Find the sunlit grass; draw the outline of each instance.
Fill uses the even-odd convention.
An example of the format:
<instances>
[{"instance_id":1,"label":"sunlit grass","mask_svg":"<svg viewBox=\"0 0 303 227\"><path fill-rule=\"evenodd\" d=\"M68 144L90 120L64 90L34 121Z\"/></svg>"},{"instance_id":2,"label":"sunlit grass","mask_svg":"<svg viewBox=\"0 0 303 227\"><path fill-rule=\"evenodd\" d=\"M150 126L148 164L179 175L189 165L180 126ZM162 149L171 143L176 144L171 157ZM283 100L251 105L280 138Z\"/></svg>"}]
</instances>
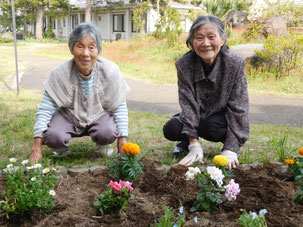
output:
<instances>
[{"instance_id":1,"label":"sunlit grass","mask_svg":"<svg viewBox=\"0 0 303 227\"><path fill-rule=\"evenodd\" d=\"M5 77L8 75L16 73L15 72L15 56L14 49L11 45L11 47L3 46L5 47L0 47L0 77L4 78Z\"/></svg>"},{"instance_id":2,"label":"sunlit grass","mask_svg":"<svg viewBox=\"0 0 303 227\"><path fill-rule=\"evenodd\" d=\"M283 78L279 79L275 79L272 75L266 75L266 73L252 72L248 78L248 84L250 93L267 94L271 95L294 96L299 97L303 97L303 88L302 90L303 82L303 68L298 68L295 70L291 71L290 76Z\"/></svg>"},{"instance_id":3,"label":"sunlit grass","mask_svg":"<svg viewBox=\"0 0 303 227\"><path fill-rule=\"evenodd\" d=\"M188 50L185 44L186 35L183 35L179 43L173 48L168 48L164 40L157 40L150 36L139 36L130 40L121 40L110 42L103 42L103 49L101 55L102 56L117 63L125 77L130 78L137 79L159 84L177 84L176 68L174 64L177 59ZM283 79L276 79L266 71L247 71L249 93L266 94L303 97L303 69L299 68L290 72L290 76ZM26 41L18 42L19 54L25 56L29 53L35 55L44 56L66 60L72 57L66 42L55 41L50 43L37 42L31 41ZM0 75L5 75L15 72L14 61L14 50L12 44L3 44L0 48ZM232 34L231 40L235 40L240 43L244 42L241 37L243 30L235 31ZM37 63L33 62L33 65ZM248 68L246 70L252 70Z\"/></svg>"},{"instance_id":4,"label":"sunlit grass","mask_svg":"<svg viewBox=\"0 0 303 227\"><path fill-rule=\"evenodd\" d=\"M0 163L7 161L8 158L15 157L20 160L28 158L31 152L33 141L32 136L36 110L40 102L41 96L30 92L21 91L18 98L14 92L4 93L0 91ZM167 140L163 137L162 128L165 123L172 116L141 112L135 111L129 111L129 134L128 141L134 142L140 145L143 154L147 157L165 164L171 164L177 162L172 155L172 151L176 143ZM273 138L278 142L284 135L288 135L287 145L289 156L293 156L297 149L302 146L303 128L290 127L283 125L260 125L252 124L251 129L250 138L240 150L240 161L252 162L256 161L261 162L269 161L278 159L273 142ZM44 155L43 164L62 165L68 167L79 165L90 166L104 164L105 159L99 158L94 153L95 146L90 137L84 137L71 140L71 150L74 152L81 152L65 158L56 158L52 157L52 150L43 145ZM206 162L211 162L212 157L220 152L222 145L221 143L213 143L202 139L201 142L205 152ZM245 154L250 151L249 161L245 159ZM116 143L113 148L116 150Z\"/></svg>"}]
</instances>

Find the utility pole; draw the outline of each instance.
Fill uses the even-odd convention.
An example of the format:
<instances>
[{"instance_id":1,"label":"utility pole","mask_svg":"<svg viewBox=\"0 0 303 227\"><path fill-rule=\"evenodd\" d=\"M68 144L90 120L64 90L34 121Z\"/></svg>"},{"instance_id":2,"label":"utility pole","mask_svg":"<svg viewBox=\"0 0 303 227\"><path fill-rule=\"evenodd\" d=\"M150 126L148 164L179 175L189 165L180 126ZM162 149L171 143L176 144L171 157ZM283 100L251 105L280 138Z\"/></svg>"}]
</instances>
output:
<instances>
[{"instance_id":1,"label":"utility pole","mask_svg":"<svg viewBox=\"0 0 303 227\"><path fill-rule=\"evenodd\" d=\"M16 75L17 91L17 96L19 96L19 83L18 66L18 62L17 51L16 34L16 29L15 12L15 7L14 0L11 1L12 5L12 11L13 27L14 42L15 50L15 59L16 71Z\"/></svg>"}]
</instances>

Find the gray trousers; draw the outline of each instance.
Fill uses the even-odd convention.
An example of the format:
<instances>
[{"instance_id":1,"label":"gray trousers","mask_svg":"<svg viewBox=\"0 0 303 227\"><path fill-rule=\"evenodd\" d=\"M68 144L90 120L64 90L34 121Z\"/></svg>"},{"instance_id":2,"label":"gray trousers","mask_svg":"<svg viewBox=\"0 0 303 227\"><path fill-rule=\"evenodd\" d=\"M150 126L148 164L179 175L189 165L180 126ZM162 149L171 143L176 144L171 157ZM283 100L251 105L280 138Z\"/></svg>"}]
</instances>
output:
<instances>
[{"instance_id":1,"label":"gray trousers","mask_svg":"<svg viewBox=\"0 0 303 227\"><path fill-rule=\"evenodd\" d=\"M116 123L115 123L112 115L108 114L104 114L98 119L93 122L85 128L83 133L79 134L75 129L74 125L68 118L64 116L58 111L56 111L48 125L48 129L44 131L42 140L42 144L54 149L59 148L65 147L69 147L69 140L73 137L91 136L92 140L96 143L100 145L104 145L113 143L117 138L121 136L121 132L117 128Z\"/></svg>"}]
</instances>

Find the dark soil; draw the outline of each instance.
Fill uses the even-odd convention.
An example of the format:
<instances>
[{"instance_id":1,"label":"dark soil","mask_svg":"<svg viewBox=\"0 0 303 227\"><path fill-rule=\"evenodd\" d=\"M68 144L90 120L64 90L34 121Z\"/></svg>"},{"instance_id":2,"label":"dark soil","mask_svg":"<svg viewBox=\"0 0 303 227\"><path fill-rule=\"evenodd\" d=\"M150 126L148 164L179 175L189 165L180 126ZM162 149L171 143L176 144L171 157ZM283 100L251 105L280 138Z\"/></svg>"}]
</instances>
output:
<instances>
[{"instance_id":1,"label":"dark soil","mask_svg":"<svg viewBox=\"0 0 303 227\"><path fill-rule=\"evenodd\" d=\"M240 209L257 212L262 209L267 209L266 219L269 226L281 227L286 226L303 226L303 206L294 202L294 194L299 188L298 184L294 183L293 179L289 173L283 173L279 164L270 163L248 168L239 168L233 171L235 175L235 181L240 184L241 191L236 201L227 202L225 199L216 212L212 213L204 212L198 212L190 213L189 211L195 200L195 195L200 191L193 181L186 181L183 177L188 168L178 165L173 166L166 175L163 171L156 170L158 164L150 160L144 159L144 174L139 177L133 185L134 189L133 192L135 199L129 201L128 210L124 213L120 215L116 214L107 215L100 217L95 217L95 209L92 204L97 200L99 194L104 193L111 179L108 169L104 168L97 169L90 173L86 173L76 177L67 176L58 180L56 190L56 206L49 214L35 212L21 218L13 217L7 221L3 216L0 220L0 226L37 226L42 227L65 226L108 226L112 227L117 226L121 226L126 227L131 226L144 227L154 223L154 221L163 215L163 206L166 205L172 208L179 209L181 200L187 220L191 220L187 226L238 226L237 220L241 214ZM195 224L192 220L197 215L199 224ZM3 190L4 179L2 175L0 189Z\"/></svg>"}]
</instances>

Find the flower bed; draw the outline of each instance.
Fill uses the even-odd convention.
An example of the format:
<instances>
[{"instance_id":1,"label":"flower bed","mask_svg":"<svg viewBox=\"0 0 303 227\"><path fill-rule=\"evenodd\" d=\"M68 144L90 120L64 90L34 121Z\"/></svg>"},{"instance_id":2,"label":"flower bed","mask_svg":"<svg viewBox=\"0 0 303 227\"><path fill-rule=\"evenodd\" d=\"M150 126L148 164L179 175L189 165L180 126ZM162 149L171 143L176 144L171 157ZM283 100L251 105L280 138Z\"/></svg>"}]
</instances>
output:
<instances>
[{"instance_id":1,"label":"flower bed","mask_svg":"<svg viewBox=\"0 0 303 227\"><path fill-rule=\"evenodd\" d=\"M8 220L2 216L0 220L0 226L9 226L13 224L20 226L90 226L149 226L163 215L163 209L165 205L178 210L182 201L187 222L197 216L198 224L191 222L186 226L238 226L237 221L241 214L241 210L257 212L265 208L270 213L266 214L267 226L302 226L303 220L303 205L294 202L295 194L299 187L299 182L294 182L291 174L286 171L282 172L280 164L270 163L251 166L243 166L233 171L235 181L240 184L241 191L236 200L229 201L222 197L223 201L214 213L204 212L189 212L194 203L196 194L200 191L194 180L185 180L185 174L189 168L178 165L172 166L166 175L163 171L157 171L158 164L148 159L142 158L144 167L143 172L132 185L134 198L129 200L128 209L121 214L107 214L101 217L95 216L96 210L93 204L101 194L105 192L111 180L118 182L119 179L111 179L108 168L98 168L91 172L87 172L76 177L65 176L58 180L55 189L56 193L55 208L49 213L32 212L22 217L12 217ZM3 191L4 177L0 175L0 191Z\"/></svg>"}]
</instances>

